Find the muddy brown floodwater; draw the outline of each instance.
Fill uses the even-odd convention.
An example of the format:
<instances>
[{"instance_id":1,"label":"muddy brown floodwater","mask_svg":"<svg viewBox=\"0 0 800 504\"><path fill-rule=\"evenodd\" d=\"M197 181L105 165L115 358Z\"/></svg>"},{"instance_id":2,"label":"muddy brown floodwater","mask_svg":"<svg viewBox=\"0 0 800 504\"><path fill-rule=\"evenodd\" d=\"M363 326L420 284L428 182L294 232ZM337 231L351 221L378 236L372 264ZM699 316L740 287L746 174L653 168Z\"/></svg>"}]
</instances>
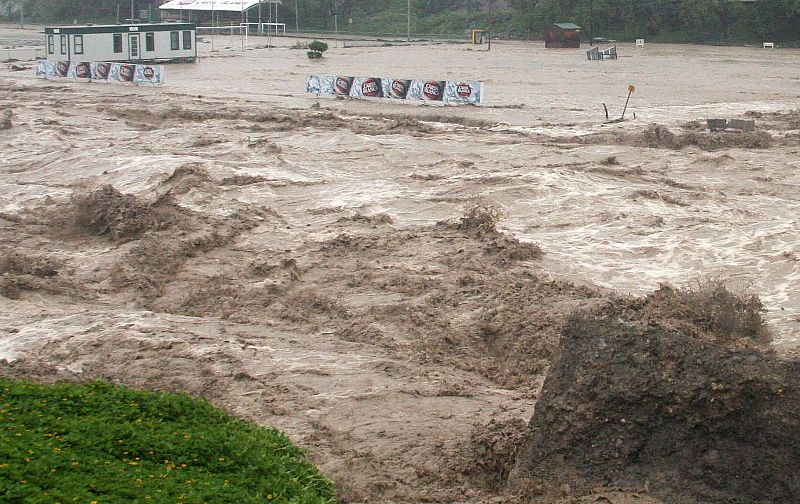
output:
<instances>
[{"instance_id":1,"label":"muddy brown floodwater","mask_svg":"<svg viewBox=\"0 0 800 504\"><path fill-rule=\"evenodd\" d=\"M593 309L625 295L642 296L664 283L681 286L719 277L732 289L759 293L776 350L789 356L800 346L800 113L800 50L685 46L619 44L620 60L589 63L581 50L544 50L541 43L497 42L490 52L471 51L461 44L331 48L322 61L311 62L285 38L269 49L255 36L248 52L235 51L240 39L216 35L212 54L209 37L199 42L199 63L167 66L164 87L134 87L35 80L31 72L0 68L0 109L11 110L7 129L0 130L0 353L4 373L47 380L103 377L126 385L194 392L242 417L285 430L337 484L342 502L505 502L499 492L534 406L566 316L576 309ZM456 108L318 98L303 93L306 73L484 79L487 98L485 106ZM712 134L702 128L707 117L754 118L757 132ZM37 31L0 27L1 47L39 44ZM637 86L625 123L604 124L603 102L618 116L630 82Z\"/></svg>"}]
</instances>

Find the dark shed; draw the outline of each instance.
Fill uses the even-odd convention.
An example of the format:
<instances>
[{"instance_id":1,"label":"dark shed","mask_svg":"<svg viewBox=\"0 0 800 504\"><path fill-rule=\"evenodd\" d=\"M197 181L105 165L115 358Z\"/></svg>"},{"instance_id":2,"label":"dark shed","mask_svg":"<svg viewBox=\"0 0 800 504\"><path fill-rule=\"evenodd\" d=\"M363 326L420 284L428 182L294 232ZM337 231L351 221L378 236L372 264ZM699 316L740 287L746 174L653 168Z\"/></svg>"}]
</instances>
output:
<instances>
[{"instance_id":1,"label":"dark shed","mask_svg":"<svg viewBox=\"0 0 800 504\"><path fill-rule=\"evenodd\" d=\"M581 27L573 23L556 23L545 31L545 48L580 48Z\"/></svg>"}]
</instances>

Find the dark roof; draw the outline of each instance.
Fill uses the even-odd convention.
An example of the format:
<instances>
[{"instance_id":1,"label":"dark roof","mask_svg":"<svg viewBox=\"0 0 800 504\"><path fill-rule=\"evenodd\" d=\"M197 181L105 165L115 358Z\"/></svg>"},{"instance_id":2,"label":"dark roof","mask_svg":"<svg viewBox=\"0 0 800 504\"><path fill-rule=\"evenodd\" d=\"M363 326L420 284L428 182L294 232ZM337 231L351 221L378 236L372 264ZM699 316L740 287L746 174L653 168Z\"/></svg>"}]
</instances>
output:
<instances>
[{"instance_id":1,"label":"dark roof","mask_svg":"<svg viewBox=\"0 0 800 504\"><path fill-rule=\"evenodd\" d=\"M196 23L137 23L135 24L93 25L77 25L46 27L43 31L47 34L81 34L104 33L152 32L157 31L196 30Z\"/></svg>"},{"instance_id":2,"label":"dark roof","mask_svg":"<svg viewBox=\"0 0 800 504\"><path fill-rule=\"evenodd\" d=\"M554 23L555 26L565 30L579 30L582 28L581 27L573 23Z\"/></svg>"}]
</instances>

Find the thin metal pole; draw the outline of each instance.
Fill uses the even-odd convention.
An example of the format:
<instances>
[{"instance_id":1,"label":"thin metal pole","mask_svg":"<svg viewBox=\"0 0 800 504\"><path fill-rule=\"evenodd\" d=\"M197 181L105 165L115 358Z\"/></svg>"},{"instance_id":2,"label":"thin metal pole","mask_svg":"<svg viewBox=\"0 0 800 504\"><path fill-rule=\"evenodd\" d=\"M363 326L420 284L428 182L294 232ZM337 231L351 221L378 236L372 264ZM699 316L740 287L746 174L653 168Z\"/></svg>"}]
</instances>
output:
<instances>
[{"instance_id":1,"label":"thin metal pole","mask_svg":"<svg viewBox=\"0 0 800 504\"><path fill-rule=\"evenodd\" d=\"M23 14L24 8L24 2L20 2L20 29L24 29L24 12Z\"/></svg>"},{"instance_id":2,"label":"thin metal pole","mask_svg":"<svg viewBox=\"0 0 800 504\"><path fill-rule=\"evenodd\" d=\"M334 2L334 25L335 37L336 47L338 47L339 40L338 39L338 8L335 1Z\"/></svg>"},{"instance_id":3,"label":"thin metal pole","mask_svg":"<svg viewBox=\"0 0 800 504\"><path fill-rule=\"evenodd\" d=\"M296 0L295 5L295 14L296 34L296 38L299 38L299 34L298 7L298 1Z\"/></svg>"},{"instance_id":4,"label":"thin metal pole","mask_svg":"<svg viewBox=\"0 0 800 504\"><path fill-rule=\"evenodd\" d=\"M259 0L258 7L258 11L259 35L263 35L262 14L262 2L263 1Z\"/></svg>"},{"instance_id":5,"label":"thin metal pole","mask_svg":"<svg viewBox=\"0 0 800 504\"><path fill-rule=\"evenodd\" d=\"M410 0L407 0L407 42L410 42Z\"/></svg>"},{"instance_id":6,"label":"thin metal pole","mask_svg":"<svg viewBox=\"0 0 800 504\"><path fill-rule=\"evenodd\" d=\"M628 104L633 90L630 86L629 88L629 92L626 101L621 118L624 119L625 113L627 109Z\"/></svg>"},{"instance_id":7,"label":"thin metal pole","mask_svg":"<svg viewBox=\"0 0 800 504\"><path fill-rule=\"evenodd\" d=\"M134 0L131 0L131 17L130 22L133 23L134 21Z\"/></svg>"}]
</instances>

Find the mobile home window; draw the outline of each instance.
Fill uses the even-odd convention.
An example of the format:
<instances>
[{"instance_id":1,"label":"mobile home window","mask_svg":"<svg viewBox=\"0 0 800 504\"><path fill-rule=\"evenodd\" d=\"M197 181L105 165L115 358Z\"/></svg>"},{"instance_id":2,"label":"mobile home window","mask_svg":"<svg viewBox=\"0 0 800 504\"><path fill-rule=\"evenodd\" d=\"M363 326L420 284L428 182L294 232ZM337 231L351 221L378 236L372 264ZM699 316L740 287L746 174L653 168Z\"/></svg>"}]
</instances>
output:
<instances>
[{"instance_id":1,"label":"mobile home window","mask_svg":"<svg viewBox=\"0 0 800 504\"><path fill-rule=\"evenodd\" d=\"M47 40L47 42L48 54L54 54L54 36L52 35L48 35Z\"/></svg>"},{"instance_id":2,"label":"mobile home window","mask_svg":"<svg viewBox=\"0 0 800 504\"><path fill-rule=\"evenodd\" d=\"M83 54L84 52L83 41L83 36L81 35L75 35L74 40L74 51L76 55L79 54Z\"/></svg>"},{"instance_id":3,"label":"mobile home window","mask_svg":"<svg viewBox=\"0 0 800 504\"><path fill-rule=\"evenodd\" d=\"M122 34L113 34L113 52L116 53L122 53Z\"/></svg>"},{"instance_id":4,"label":"mobile home window","mask_svg":"<svg viewBox=\"0 0 800 504\"><path fill-rule=\"evenodd\" d=\"M183 49L186 50L191 49L192 46L192 42L191 31L183 31Z\"/></svg>"},{"instance_id":5,"label":"mobile home window","mask_svg":"<svg viewBox=\"0 0 800 504\"><path fill-rule=\"evenodd\" d=\"M65 35L61 35L60 38L60 50L62 55L66 55L67 53L67 36Z\"/></svg>"},{"instance_id":6,"label":"mobile home window","mask_svg":"<svg viewBox=\"0 0 800 504\"><path fill-rule=\"evenodd\" d=\"M151 52L155 51L154 34L153 32L149 32L147 33L146 34L146 51Z\"/></svg>"},{"instance_id":7,"label":"mobile home window","mask_svg":"<svg viewBox=\"0 0 800 504\"><path fill-rule=\"evenodd\" d=\"M179 36L179 32L175 31L171 32L170 31L171 46L171 50L179 50L180 48L179 44L180 40Z\"/></svg>"}]
</instances>

